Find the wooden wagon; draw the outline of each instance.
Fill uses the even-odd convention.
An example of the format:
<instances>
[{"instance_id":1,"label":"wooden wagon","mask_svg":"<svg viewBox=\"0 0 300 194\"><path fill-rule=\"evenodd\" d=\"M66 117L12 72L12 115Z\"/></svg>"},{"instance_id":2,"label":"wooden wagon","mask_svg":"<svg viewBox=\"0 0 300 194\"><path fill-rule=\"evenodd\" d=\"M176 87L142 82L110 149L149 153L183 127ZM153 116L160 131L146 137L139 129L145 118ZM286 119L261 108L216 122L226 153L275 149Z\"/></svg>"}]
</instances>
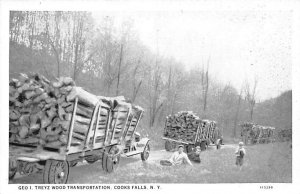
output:
<instances>
[{"instance_id":1,"label":"wooden wagon","mask_svg":"<svg viewBox=\"0 0 300 194\"><path fill-rule=\"evenodd\" d=\"M195 147L200 146L201 150L206 150L208 146L213 144L217 146L219 148L220 144L217 145L216 142L221 143L221 141L217 141L218 138L220 138L220 131L217 130L216 126L216 122L207 120L199 120L199 121L195 126L194 131L192 134L187 130L181 130L181 133L190 133L189 135L183 134L183 136L191 136L190 141L184 140L177 137L179 136L172 137L168 137L167 132L167 125L165 125L164 131L164 135L161 139L165 140L165 149L168 151L174 150L179 144L181 144L185 145L185 149L187 153L190 153ZM166 122L167 124L167 119Z\"/></svg>"},{"instance_id":2,"label":"wooden wagon","mask_svg":"<svg viewBox=\"0 0 300 194\"><path fill-rule=\"evenodd\" d=\"M88 130L83 137L82 142L74 138L78 133L74 134L74 130L78 130L76 123L85 122L84 120L80 120L79 116L84 109L79 99L75 98L71 121L69 129L67 144L63 147L47 146L39 146L25 145L11 142L9 146L10 161L9 164L9 179L13 178L18 171L21 174L28 174L37 172L43 169L43 182L49 184L62 184L67 183L70 167L74 166L79 162L95 163L98 160L102 161L102 166L103 170L109 173L113 172L118 166L122 154L128 157L134 155L141 154L142 160L147 160L150 152L149 139L145 138L136 141L135 131L143 113L143 109L124 102L119 102L115 101L112 107L103 102L106 100L100 98L93 110Z\"/></svg>"},{"instance_id":3,"label":"wooden wagon","mask_svg":"<svg viewBox=\"0 0 300 194\"><path fill-rule=\"evenodd\" d=\"M274 136L275 128L273 127L267 126L263 126L248 122L244 122L246 123L241 124L241 140L247 144L268 143L273 142L275 141Z\"/></svg>"}]
</instances>

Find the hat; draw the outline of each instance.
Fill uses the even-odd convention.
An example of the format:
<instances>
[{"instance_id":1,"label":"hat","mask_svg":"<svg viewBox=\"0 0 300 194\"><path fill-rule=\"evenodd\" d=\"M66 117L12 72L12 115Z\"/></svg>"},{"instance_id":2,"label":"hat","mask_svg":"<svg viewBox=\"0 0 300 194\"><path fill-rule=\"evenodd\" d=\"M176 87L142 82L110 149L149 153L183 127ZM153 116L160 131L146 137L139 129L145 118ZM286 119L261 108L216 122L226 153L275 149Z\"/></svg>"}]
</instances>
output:
<instances>
[{"instance_id":1,"label":"hat","mask_svg":"<svg viewBox=\"0 0 300 194\"><path fill-rule=\"evenodd\" d=\"M178 148L183 147L185 146L181 144L181 145L178 146Z\"/></svg>"},{"instance_id":2,"label":"hat","mask_svg":"<svg viewBox=\"0 0 300 194\"><path fill-rule=\"evenodd\" d=\"M239 142L239 145L242 146L245 144L243 142Z\"/></svg>"}]
</instances>

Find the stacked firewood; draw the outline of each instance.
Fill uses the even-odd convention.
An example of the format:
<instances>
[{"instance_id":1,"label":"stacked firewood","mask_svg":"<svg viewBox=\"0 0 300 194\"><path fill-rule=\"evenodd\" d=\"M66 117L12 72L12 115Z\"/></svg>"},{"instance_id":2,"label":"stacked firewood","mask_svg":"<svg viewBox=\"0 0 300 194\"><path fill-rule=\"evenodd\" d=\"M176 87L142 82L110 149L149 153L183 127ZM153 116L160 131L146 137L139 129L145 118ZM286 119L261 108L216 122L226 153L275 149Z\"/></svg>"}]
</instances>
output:
<instances>
[{"instance_id":1,"label":"stacked firewood","mask_svg":"<svg viewBox=\"0 0 300 194\"><path fill-rule=\"evenodd\" d=\"M74 124L74 132L72 138L72 142L83 141L88 130L93 113L94 106L99 102L99 97L91 94L78 87L76 87L74 81L68 77L63 77L54 82L51 82L41 75L32 73L33 74L20 74L19 79L12 79L9 84L9 124L10 142L25 144L39 145L53 147L59 147L66 144L68 140L68 135L74 107L74 100L77 96L79 100L76 113L76 121ZM103 101L107 102L109 108L111 101ZM105 115L109 111L100 113Z\"/></svg>"},{"instance_id":2,"label":"stacked firewood","mask_svg":"<svg viewBox=\"0 0 300 194\"><path fill-rule=\"evenodd\" d=\"M245 140L243 141L247 141L248 139L252 142L250 143L259 143L268 142L274 138L274 132L275 128L273 127L268 126L264 126L249 122L244 122L246 123L241 124L241 135Z\"/></svg>"},{"instance_id":3,"label":"stacked firewood","mask_svg":"<svg viewBox=\"0 0 300 194\"><path fill-rule=\"evenodd\" d=\"M189 142L193 142L197 133L197 129L201 121L193 112L189 111L182 111L172 116L170 115L166 118L165 129L164 137L172 138L172 139L184 141Z\"/></svg>"},{"instance_id":4,"label":"stacked firewood","mask_svg":"<svg viewBox=\"0 0 300 194\"><path fill-rule=\"evenodd\" d=\"M292 139L292 128L287 128L289 129L283 129L279 130L278 134L277 135L278 140L281 141L291 141Z\"/></svg>"}]
</instances>

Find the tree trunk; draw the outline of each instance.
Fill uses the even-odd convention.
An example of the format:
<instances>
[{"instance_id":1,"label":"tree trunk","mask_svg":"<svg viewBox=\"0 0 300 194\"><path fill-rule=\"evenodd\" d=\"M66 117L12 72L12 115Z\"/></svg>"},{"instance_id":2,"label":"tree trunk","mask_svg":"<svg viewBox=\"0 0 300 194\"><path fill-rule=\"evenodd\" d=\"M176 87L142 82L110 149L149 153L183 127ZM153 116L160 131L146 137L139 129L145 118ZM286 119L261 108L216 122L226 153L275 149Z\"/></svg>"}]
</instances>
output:
<instances>
[{"instance_id":1,"label":"tree trunk","mask_svg":"<svg viewBox=\"0 0 300 194\"><path fill-rule=\"evenodd\" d=\"M79 48L78 41L75 46L74 56L75 54L74 63L74 67L73 76L73 80L76 81L77 75L77 67L78 53L78 46Z\"/></svg>"},{"instance_id":2,"label":"tree trunk","mask_svg":"<svg viewBox=\"0 0 300 194\"><path fill-rule=\"evenodd\" d=\"M233 138L236 138L236 130L238 118L240 108L241 98L242 91L239 96L237 110L236 111L234 123L233 134Z\"/></svg>"},{"instance_id":3,"label":"tree trunk","mask_svg":"<svg viewBox=\"0 0 300 194\"><path fill-rule=\"evenodd\" d=\"M123 44L121 44L120 55L118 67L117 83L116 90L116 96L120 95L119 94L119 85L120 79L121 69L123 54Z\"/></svg>"}]
</instances>

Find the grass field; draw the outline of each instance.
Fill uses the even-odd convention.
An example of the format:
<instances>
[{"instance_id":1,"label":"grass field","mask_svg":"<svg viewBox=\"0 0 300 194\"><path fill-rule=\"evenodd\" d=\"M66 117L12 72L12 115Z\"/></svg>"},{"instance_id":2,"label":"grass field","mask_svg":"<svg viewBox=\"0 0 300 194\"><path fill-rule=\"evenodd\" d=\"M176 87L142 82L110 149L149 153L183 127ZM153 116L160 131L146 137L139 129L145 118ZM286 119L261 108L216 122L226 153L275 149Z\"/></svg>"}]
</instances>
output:
<instances>
[{"instance_id":1,"label":"grass field","mask_svg":"<svg viewBox=\"0 0 300 194\"><path fill-rule=\"evenodd\" d=\"M247 153L242 170L235 166L235 145L226 145L217 151L215 147L211 147L206 151L202 152L201 157L202 161L200 165L195 163L193 167L187 167L183 166L177 167L171 167L161 166L158 162L162 159L166 159L170 157L172 153L161 150L156 150L151 152L151 156L147 162L142 162L139 156L127 158L122 158L119 168L113 174L107 174L103 172L100 161L90 165L84 164L71 168L68 183L91 183L89 184L98 183L292 183L292 150L290 147L291 143L287 142L282 143L276 143L245 146ZM10 183L40 183L42 180L42 174L35 174L28 177L17 177Z\"/></svg>"},{"instance_id":2,"label":"grass field","mask_svg":"<svg viewBox=\"0 0 300 194\"><path fill-rule=\"evenodd\" d=\"M160 166L159 163L160 157L154 158L147 163L140 162L135 165L129 163L118 169L118 174L122 174L122 176L107 175L109 176L101 179L103 181L119 183L119 182L130 183L134 182L139 183L266 183L270 182L275 183L292 182L292 150L289 143L275 143L273 144L268 144L248 146L246 148L247 154L245 158L244 165L241 171L235 165L235 154L234 156L235 147L231 145L224 146L222 150L217 150L213 147L202 153L201 157L202 161L200 165L195 163L192 168L188 167L168 167ZM164 157L167 158L172 154L167 152L162 151Z\"/></svg>"}]
</instances>

